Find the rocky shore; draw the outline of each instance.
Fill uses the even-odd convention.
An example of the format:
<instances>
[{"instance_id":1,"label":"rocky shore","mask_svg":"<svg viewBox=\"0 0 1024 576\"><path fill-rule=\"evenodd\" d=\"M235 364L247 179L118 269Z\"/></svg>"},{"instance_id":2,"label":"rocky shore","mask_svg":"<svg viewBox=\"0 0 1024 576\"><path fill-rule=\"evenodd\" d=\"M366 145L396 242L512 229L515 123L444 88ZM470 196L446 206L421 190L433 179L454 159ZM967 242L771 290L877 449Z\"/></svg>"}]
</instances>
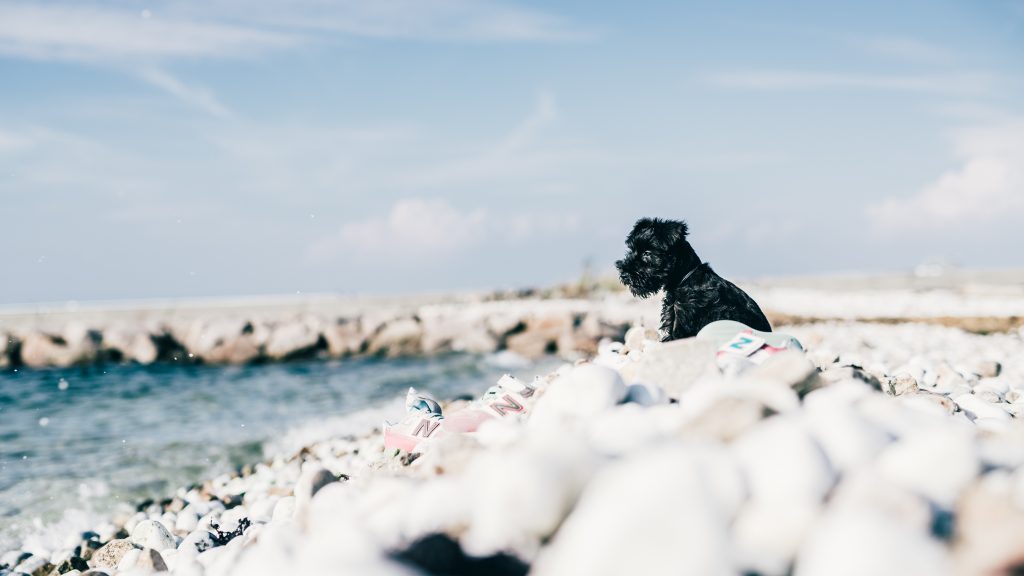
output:
<instances>
[{"instance_id":1,"label":"rocky shore","mask_svg":"<svg viewBox=\"0 0 1024 576\"><path fill-rule=\"evenodd\" d=\"M0 368L20 367L39 368L118 362L146 365L156 363L247 364L313 358L392 357L453 352L488 353L507 350L529 358L552 353L570 359L592 356L602 338L620 339L630 325L658 326L660 303L657 298L641 301L614 290L568 289L564 287L552 290L383 299L328 296L293 298L228 300L207 303L167 302L87 308L76 305L0 311ZM1006 281L1019 279L983 276L965 278L973 283L961 285L933 278L895 277L766 281L743 285L763 307L775 327L832 320L856 320L892 324L916 322L956 327L979 333L1014 331L1024 326L1024 288Z\"/></svg>"},{"instance_id":2,"label":"rocky shore","mask_svg":"<svg viewBox=\"0 0 1024 576\"><path fill-rule=\"evenodd\" d=\"M0 574L145 574L162 571L191 575L332 573L373 574L748 574L814 576L880 576L1014 574L1024 567L1024 410L1024 340L1019 332L983 336L936 326L827 323L792 327L809 352L778 355L762 366L731 379L718 373L710 345L692 340L663 344L649 340L642 329L629 330L620 346L606 339L590 363L570 364L540 379L537 403L529 420L490 422L475 434L438 437L419 455L384 451L379 429L357 436L328 438L196 486L184 487L161 502L141 502L135 515L116 518L49 550L36 546L2 555Z\"/></svg>"},{"instance_id":3,"label":"rocky shore","mask_svg":"<svg viewBox=\"0 0 1024 576\"><path fill-rule=\"evenodd\" d=\"M248 310L228 313L221 311L198 315L156 311L124 319L91 319L88 325L75 317L66 321L46 315L22 317L18 322L0 320L0 367L62 367L107 362L129 362L145 365L157 362L224 364L244 364L310 358L391 357L440 354L450 352L486 353L507 350L529 358L554 353L569 358L595 354L598 342L605 338L620 339L629 325L643 321L654 323L657 319L657 304L618 297L595 299L524 299L493 301L472 300L400 306L368 307L341 315L308 311L278 311L271 313Z\"/></svg>"}]
</instances>

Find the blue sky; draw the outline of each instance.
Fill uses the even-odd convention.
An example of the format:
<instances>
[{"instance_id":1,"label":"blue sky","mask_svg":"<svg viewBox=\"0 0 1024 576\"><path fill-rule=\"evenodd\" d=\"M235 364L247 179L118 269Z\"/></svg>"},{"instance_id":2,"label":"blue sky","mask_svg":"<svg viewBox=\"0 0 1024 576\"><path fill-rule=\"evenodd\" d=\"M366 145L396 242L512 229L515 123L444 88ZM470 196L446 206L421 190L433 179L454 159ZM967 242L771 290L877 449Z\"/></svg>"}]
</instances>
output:
<instances>
[{"instance_id":1,"label":"blue sky","mask_svg":"<svg viewBox=\"0 0 1024 576\"><path fill-rule=\"evenodd\" d=\"M856 2L841 8L816 2L478 2L469 0L90 2L57 3L0 0L0 224L4 258L0 303L309 292L410 292L549 284L577 276L585 260L609 269L633 220L648 215L688 219L697 252L728 277L906 269L933 257L972 267L1024 266L1024 204L1024 1Z\"/></svg>"}]
</instances>

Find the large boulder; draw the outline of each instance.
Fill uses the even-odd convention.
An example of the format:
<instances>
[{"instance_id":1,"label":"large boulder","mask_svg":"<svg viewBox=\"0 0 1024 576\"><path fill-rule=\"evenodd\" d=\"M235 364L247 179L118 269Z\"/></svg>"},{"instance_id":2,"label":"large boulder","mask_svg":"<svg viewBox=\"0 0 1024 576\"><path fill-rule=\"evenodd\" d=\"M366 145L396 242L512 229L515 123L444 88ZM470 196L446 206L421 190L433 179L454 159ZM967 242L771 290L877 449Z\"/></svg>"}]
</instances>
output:
<instances>
[{"instance_id":1,"label":"large boulder","mask_svg":"<svg viewBox=\"0 0 1024 576\"><path fill-rule=\"evenodd\" d=\"M382 325L369 341L367 350L369 354L391 357L396 357L414 355L422 353L422 347L423 327L416 317L405 317L391 320Z\"/></svg>"},{"instance_id":2,"label":"large boulder","mask_svg":"<svg viewBox=\"0 0 1024 576\"><path fill-rule=\"evenodd\" d=\"M322 330L322 334L325 340L329 356L336 358L350 357L362 353L366 345L366 338L363 332L358 319L339 318L333 323L325 325Z\"/></svg>"},{"instance_id":3,"label":"large boulder","mask_svg":"<svg viewBox=\"0 0 1024 576\"><path fill-rule=\"evenodd\" d=\"M207 321L198 321L190 325L181 341L192 358L211 364L243 364L256 360L261 356L263 343L267 340L268 330L264 325L237 319L222 319Z\"/></svg>"},{"instance_id":4,"label":"large boulder","mask_svg":"<svg viewBox=\"0 0 1024 576\"><path fill-rule=\"evenodd\" d=\"M101 347L101 355L105 358L117 361L123 361L134 362L145 365L153 363L158 357L158 348L152 337L147 331L125 326L112 326L103 331Z\"/></svg>"},{"instance_id":5,"label":"large boulder","mask_svg":"<svg viewBox=\"0 0 1024 576\"><path fill-rule=\"evenodd\" d=\"M493 352L498 348L498 339L491 334L482 318L449 313L439 313L437 314L422 314L422 324L423 329L422 348L425 354L430 354L450 352L488 353Z\"/></svg>"},{"instance_id":6,"label":"large boulder","mask_svg":"<svg viewBox=\"0 0 1024 576\"><path fill-rule=\"evenodd\" d=\"M12 356L15 346L15 340L13 335L1 332L0 333L0 369L5 368L11 365L13 361Z\"/></svg>"},{"instance_id":7,"label":"large boulder","mask_svg":"<svg viewBox=\"0 0 1024 576\"><path fill-rule=\"evenodd\" d=\"M327 343L322 337L316 321L312 319L302 319L284 322L277 325L273 328L265 345L264 352L267 358L274 360L284 360L312 356L319 350L327 347Z\"/></svg>"},{"instance_id":8,"label":"large boulder","mask_svg":"<svg viewBox=\"0 0 1024 576\"><path fill-rule=\"evenodd\" d=\"M532 317L526 320L524 331L508 336L506 343L507 349L529 358L535 358L548 354L571 351L574 347L574 319L572 315L567 313L554 313L545 315Z\"/></svg>"},{"instance_id":9,"label":"large boulder","mask_svg":"<svg viewBox=\"0 0 1024 576\"><path fill-rule=\"evenodd\" d=\"M21 362L27 366L35 368L51 366L61 367L91 363L97 358L101 336L99 332L87 328L81 324L70 323L59 334L41 331L33 331L25 335L21 343L20 350Z\"/></svg>"},{"instance_id":10,"label":"large boulder","mask_svg":"<svg viewBox=\"0 0 1024 576\"><path fill-rule=\"evenodd\" d=\"M715 352L717 347L715 343L691 338L662 343L652 343L644 354L636 362L632 362L623 367L621 371L626 383L641 382L658 385L671 396L677 396L692 385L697 379L706 374L718 375L718 371L714 363Z\"/></svg>"}]
</instances>

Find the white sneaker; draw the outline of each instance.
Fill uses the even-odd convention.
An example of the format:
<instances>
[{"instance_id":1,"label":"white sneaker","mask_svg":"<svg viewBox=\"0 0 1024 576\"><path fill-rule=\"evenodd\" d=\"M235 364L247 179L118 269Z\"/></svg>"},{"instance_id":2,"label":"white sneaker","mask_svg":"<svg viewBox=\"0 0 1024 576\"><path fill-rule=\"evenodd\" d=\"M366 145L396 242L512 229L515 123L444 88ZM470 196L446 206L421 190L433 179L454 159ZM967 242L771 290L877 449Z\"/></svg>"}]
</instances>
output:
<instances>
[{"instance_id":1,"label":"white sneaker","mask_svg":"<svg viewBox=\"0 0 1024 576\"><path fill-rule=\"evenodd\" d=\"M497 418L517 417L521 418L527 416L533 406L539 386L526 384L507 374L501 377L496 385L489 388L482 397L460 411L452 413L445 420L444 425L445 431L456 432L474 432L483 422Z\"/></svg>"},{"instance_id":2,"label":"white sneaker","mask_svg":"<svg viewBox=\"0 0 1024 576\"><path fill-rule=\"evenodd\" d=\"M762 364L767 358L786 350L805 351L802 345L795 337L775 332L766 332L754 330L741 323L733 321L717 321L706 326L697 335L698 339L722 343L716 353L716 364L725 375L737 375L754 366Z\"/></svg>"},{"instance_id":3,"label":"white sneaker","mask_svg":"<svg viewBox=\"0 0 1024 576\"><path fill-rule=\"evenodd\" d=\"M444 432L440 429L444 419L440 405L433 397L426 393L422 393L410 387L406 397L407 414L403 419L396 423L385 421L383 427L385 450L401 450L411 453L416 451L421 443L439 436Z\"/></svg>"}]
</instances>

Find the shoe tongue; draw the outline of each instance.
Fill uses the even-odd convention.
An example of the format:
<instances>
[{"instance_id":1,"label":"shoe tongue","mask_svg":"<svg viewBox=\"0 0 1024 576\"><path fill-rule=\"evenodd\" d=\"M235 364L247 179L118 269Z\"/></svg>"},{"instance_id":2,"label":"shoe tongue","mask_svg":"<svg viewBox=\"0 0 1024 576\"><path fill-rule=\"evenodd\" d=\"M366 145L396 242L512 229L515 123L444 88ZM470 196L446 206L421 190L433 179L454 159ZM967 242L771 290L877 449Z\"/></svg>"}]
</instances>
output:
<instances>
[{"instance_id":1,"label":"shoe tongue","mask_svg":"<svg viewBox=\"0 0 1024 576\"><path fill-rule=\"evenodd\" d=\"M527 386L513 376L506 374L500 378L496 386L502 390L510 392L521 392L527 388Z\"/></svg>"},{"instance_id":2,"label":"shoe tongue","mask_svg":"<svg viewBox=\"0 0 1024 576\"><path fill-rule=\"evenodd\" d=\"M406 399L406 405L407 411L411 412L415 411L438 415L442 413L441 408L437 401L432 398L429 394L417 392L415 388L410 387Z\"/></svg>"}]
</instances>

